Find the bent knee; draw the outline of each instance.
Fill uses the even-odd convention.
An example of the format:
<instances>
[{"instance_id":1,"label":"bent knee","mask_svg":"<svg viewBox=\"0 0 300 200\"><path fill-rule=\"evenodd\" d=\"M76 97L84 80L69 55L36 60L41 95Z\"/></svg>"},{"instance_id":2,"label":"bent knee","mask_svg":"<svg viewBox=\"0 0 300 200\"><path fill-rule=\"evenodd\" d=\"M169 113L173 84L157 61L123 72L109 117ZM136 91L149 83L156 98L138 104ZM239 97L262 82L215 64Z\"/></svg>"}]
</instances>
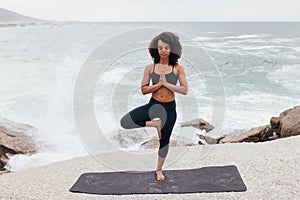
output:
<instances>
[{"instance_id":1,"label":"bent knee","mask_svg":"<svg viewBox=\"0 0 300 200\"><path fill-rule=\"evenodd\" d=\"M129 124L127 119L126 121L126 116L124 116L120 121L120 123L121 127L125 129L129 129Z\"/></svg>"}]
</instances>

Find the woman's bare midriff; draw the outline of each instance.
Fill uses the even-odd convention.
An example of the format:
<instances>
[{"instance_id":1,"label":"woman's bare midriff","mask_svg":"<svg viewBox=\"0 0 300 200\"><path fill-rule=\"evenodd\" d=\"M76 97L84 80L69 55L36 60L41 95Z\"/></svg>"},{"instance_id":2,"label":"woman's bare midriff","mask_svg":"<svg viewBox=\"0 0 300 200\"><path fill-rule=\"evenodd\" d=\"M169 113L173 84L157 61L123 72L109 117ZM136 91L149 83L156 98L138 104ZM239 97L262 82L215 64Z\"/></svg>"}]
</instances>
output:
<instances>
[{"instance_id":1,"label":"woman's bare midriff","mask_svg":"<svg viewBox=\"0 0 300 200\"><path fill-rule=\"evenodd\" d=\"M153 93L152 92L152 97L156 100L160 102L170 102L174 100L175 98L174 92L173 92L167 88L163 86L162 87Z\"/></svg>"}]
</instances>

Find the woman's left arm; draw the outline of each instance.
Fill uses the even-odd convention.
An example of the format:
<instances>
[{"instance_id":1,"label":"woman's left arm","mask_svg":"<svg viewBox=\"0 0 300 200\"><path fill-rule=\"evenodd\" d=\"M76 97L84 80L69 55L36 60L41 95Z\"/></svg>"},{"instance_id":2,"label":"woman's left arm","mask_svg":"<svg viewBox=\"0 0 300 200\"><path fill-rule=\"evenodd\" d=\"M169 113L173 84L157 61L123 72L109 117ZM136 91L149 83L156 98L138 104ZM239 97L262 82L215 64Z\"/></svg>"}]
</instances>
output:
<instances>
[{"instance_id":1,"label":"woman's left arm","mask_svg":"<svg viewBox=\"0 0 300 200\"><path fill-rule=\"evenodd\" d=\"M176 92L185 95L188 93L188 83L186 77L186 75L184 69L181 65L178 64L177 68L178 70L178 76L180 84L180 86L177 86L167 82L165 77L166 76L161 74L161 77L163 86L164 86L174 92Z\"/></svg>"}]
</instances>

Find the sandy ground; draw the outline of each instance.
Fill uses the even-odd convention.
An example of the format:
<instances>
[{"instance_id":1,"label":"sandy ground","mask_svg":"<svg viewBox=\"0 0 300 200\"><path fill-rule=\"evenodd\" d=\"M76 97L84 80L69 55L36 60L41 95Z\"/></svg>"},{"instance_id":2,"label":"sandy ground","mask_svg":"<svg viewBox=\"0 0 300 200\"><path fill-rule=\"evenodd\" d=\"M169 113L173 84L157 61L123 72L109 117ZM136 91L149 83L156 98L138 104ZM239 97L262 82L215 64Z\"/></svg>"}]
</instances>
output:
<instances>
[{"instance_id":1,"label":"sandy ground","mask_svg":"<svg viewBox=\"0 0 300 200\"><path fill-rule=\"evenodd\" d=\"M181 199L247 199L299 199L300 193L300 135L263 143L246 143L228 144L208 146L176 147L170 149L168 160L165 165L165 169L182 169L197 168L207 166L236 165L246 185L248 190L244 192L208 193L180 194L141 195L108 196L72 193L68 191L82 173L91 172L126 170L147 170L155 168L156 153L152 150L129 153L118 152L102 154L74 159L50 164L49 165L12 173L0 176L0 199L20 199L24 200L29 199L73 199L170 199L174 200Z\"/></svg>"}]
</instances>

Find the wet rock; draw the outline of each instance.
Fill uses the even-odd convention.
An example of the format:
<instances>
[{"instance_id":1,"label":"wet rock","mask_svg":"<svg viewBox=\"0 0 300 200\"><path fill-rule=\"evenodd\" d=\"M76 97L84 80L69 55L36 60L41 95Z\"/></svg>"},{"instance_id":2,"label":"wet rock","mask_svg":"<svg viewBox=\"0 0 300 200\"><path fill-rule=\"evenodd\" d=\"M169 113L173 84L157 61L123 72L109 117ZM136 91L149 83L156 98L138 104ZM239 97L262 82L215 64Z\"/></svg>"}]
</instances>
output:
<instances>
[{"instance_id":1,"label":"wet rock","mask_svg":"<svg viewBox=\"0 0 300 200\"><path fill-rule=\"evenodd\" d=\"M220 144L227 143L250 142L262 142L295 135L300 135L300 105L295 107L284 111L277 117L272 117L270 120L270 124L253 128L243 133L237 134L229 134L216 138L204 135L199 135L199 139L204 140L208 144ZM203 142L199 140L199 144L203 144Z\"/></svg>"},{"instance_id":2,"label":"wet rock","mask_svg":"<svg viewBox=\"0 0 300 200\"><path fill-rule=\"evenodd\" d=\"M30 134L31 133L36 130L35 128L27 124L17 123L4 118L0 117L0 171L5 171L7 170L3 167L7 164L7 162L10 156L17 154L25 154L30 155L36 152L36 146Z\"/></svg>"},{"instance_id":3,"label":"wet rock","mask_svg":"<svg viewBox=\"0 0 300 200\"><path fill-rule=\"evenodd\" d=\"M201 130L206 130L204 131L208 132L214 129L214 126L209 123L206 121L200 118L196 119L193 119L193 120L181 123L181 127L189 127L191 126L197 128Z\"/></svg>"},{"instance_id":4,"label":"wet rock","mask_svg":"<svg viewBox=\"0 0 300 200\"><path fill-rule=\"evenodd\" d=\"M208 144L218 144L220 140L224 138L226 136L217 137L219 138L214 138L212 137L199 134L198 135L200 139L205 141L207 145ZM198 144L200 145L204 144L203 142L199 141Z\"/></svg>"},{"instance_id":5,"label":"wet rock","mask_svg":"<svg viewBox=\"0 0 300 200\"><path fill-rule=\"evenodd\" d=\"M278 138L278 136L274 135L273 130L272 130L270 125L264 125L266 126L262 126L253 128L246 132L239 134L233 135L235 134L225 135L224 138L219 141L219 143L228 143L247 142L262 142L272 140Z\"/></svg>"},{"instance_id":6,"label":"wet rock","mask_svg":"<svg viewBox=\"0 0 300 200\"><path fill-rule=\"evenodd\" d=\"M278 116L280 117L272 117L270 121L271 126L276 133L281 137L287 137L295 135L300 135L300 106L296 106L296 107L284 111Z\"/></svg>"},{"instance_id":7,"label":"wet rock","mask_svg":"<svg viewBox=\"0 0 300 200\"><path fill-rule=\"evenodd\" d=\"M117 134L114 138L114 141L116 141L120 147L125 148L126 148L132 145L132 144L136 144L140 143L144 140L145 136L147 136L150 134L144 129L134 129L130 130L119 130Z\"/></svg>"}]
</instances>

